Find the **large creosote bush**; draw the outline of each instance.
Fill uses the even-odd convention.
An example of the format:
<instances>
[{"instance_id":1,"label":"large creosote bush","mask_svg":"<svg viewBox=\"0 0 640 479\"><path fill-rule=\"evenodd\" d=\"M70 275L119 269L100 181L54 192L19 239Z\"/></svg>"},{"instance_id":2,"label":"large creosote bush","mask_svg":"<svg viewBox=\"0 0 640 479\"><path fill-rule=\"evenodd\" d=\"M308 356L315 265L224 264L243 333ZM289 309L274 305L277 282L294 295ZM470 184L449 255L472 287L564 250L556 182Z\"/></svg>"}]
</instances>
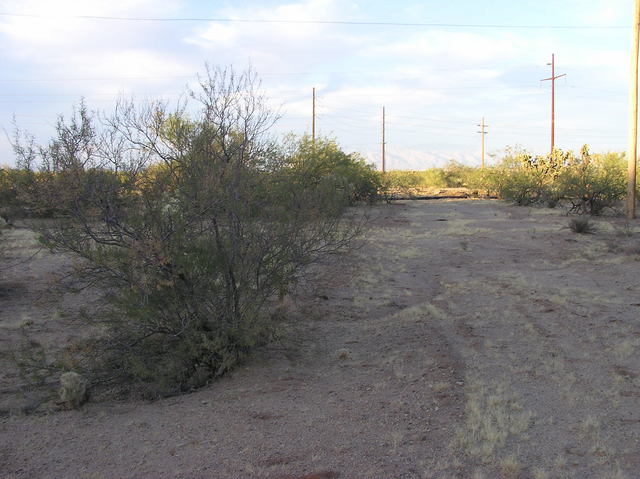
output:
<instances>
[{"instance_id":1,"label":"large creosote bush","mask_svg":"<svg viewBox=\"0 0 640 479\"><path fill-rule=\"evenodd\" d=\"M254 74L207 68L207 73L182 104L173 109L158 101L139 108L132 103L119 103L111 116L91 114L82 104L70 120L59 118L56 136L47 146L15 145L21 164L38 169L39 185L33 202L47 201L56 207L56 219L41 231L44 243L53 250L73 253L84 260L77 272L80 278L99 286L109 295L105 307L93 317L102 327L103 335L67 350L60 368L79 371L91 378L93 384L132 385L152 397L193 389L230 369L252 348L270 338L274 324L267 306L286 291L302 267L349 244L358 231L358 224L341 214L351 201L367 198L369 186L356 183L357 172L369 170L330 142L316 143L315 149L304 142L288 155L266 135L276 118L266 107Z\"/></svg>"}]
</instances>

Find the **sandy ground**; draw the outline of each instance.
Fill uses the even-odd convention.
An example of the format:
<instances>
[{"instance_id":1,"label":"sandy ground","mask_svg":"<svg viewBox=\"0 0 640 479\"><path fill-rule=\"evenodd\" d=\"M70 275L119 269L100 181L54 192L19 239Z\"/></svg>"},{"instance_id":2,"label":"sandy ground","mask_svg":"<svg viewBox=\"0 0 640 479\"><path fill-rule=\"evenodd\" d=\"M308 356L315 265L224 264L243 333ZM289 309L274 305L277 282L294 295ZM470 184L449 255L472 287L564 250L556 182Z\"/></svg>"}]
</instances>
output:
<instances>
[{"instance_id":1,"label":"sandy ground","mask_svg":"<svg viewBox=\"0 0 640 479\"><path fill-rule=\"evenodd\" d=\"M49 287L49 273L65 270L68 259L41 251L27 264L4 272L0 284L0 361L0 478L379 478L521 478L640 478L640 274L640 223L626 224L622 218L599 218L595 235L576 235L567 228L568 220L559 210L519 208L488 200L410 201L373 207L370 233L360 249L313 268L290 299L289 318L280 341L265 348L230 375L196 393L155 402L93 402L76 411L50 411L33 395L18 399L20 380L7 355L25 330L52 347L81 332L72 320L79 305L91 305L91 294L67 295ZM10 255L17 259L34 253L36 246L25 230L10 230Z\"/></svg>"}]
</instances>

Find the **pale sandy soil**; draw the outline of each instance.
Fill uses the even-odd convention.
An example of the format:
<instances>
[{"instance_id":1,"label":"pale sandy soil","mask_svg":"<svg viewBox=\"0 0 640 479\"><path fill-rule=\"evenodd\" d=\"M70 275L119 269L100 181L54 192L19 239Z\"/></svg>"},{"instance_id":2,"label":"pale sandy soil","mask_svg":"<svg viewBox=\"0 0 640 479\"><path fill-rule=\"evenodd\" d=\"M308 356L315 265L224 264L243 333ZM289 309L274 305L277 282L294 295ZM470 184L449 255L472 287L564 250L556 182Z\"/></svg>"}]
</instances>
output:
<instances>
[{"instance_id":1,"label":"pale sandy soil","mask_svg":"<svg viewBox=\"0 0 640 479\"><path fill-rule=\"evenodd\" d=\"M91 402L78 411L49 411L36 393L18 399L20 380L7 355L25 330L51 348L83 332L73 321L79 305L91 306L92 294L70 295L48 288L48 273L64 270L69 260L42 251L28 264L4 272L0 282L0 366L0 478L370 478L375 479L426 478L640 478L640 222L625 226L622 218L600 218L596 235L576 235L567 228L568 219L558 210L518 208L497 201L455 200L449 201L411 201L373 207L370 233L360 249L313 268L291 298L289 318L280 341L262 350L233 373L196 393L155 402ZM17 258L31 255L35 247L24 230L11 230L10 254Z\"/></svg>"}]
</instances>

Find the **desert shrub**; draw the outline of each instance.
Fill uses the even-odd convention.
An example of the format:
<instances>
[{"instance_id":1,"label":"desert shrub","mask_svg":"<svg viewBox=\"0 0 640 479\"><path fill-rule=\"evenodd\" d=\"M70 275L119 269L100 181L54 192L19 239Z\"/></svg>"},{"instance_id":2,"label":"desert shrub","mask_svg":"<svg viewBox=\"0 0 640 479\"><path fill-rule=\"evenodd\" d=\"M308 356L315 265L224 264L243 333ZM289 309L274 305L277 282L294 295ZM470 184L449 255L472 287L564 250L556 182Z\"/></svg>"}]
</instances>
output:
<instances>
[{"instance_id":1,"label":"desert shrub","mask_svg":"<svg viewBox=\"0 0 640 479\"><path fill-rule=\"evenodd\" d=\"M568 224L569 229L575 233L582 234L594 234L596 230L595 226L589 217L581 216L582 217L571 218Z\"/></svg>"},{"instance_id":2,"label":"desert shrub","mask_svg":"<svg viewBox=\"0 0 640 479\"><path fill-rule=\"evenodd\" d=\"M479 169L462 164L452 160L446 164L442 171L445 187L451 188L478 187L478 175Z\"/></svg>"},{"instance_id":3,"label":"desert shrub","mask_svg":"<svg viewBox=\"0 0 640 479\"><path fill-rule=\"evenodd\" d=\"M538 168L536 164L532 163L532 157L525 153L519 153L515 155L509 155L504 158L501 164L493 169L489 177L490 185L490 189L495 190L500 198L507 200L521 206L526 206L538 202L543 195L546 186L549 182L549 176L544 169Z\"/></svg>"},{"instance_id":4,"label":"desert shrub","mask_svg":"<svg viewBox=\"0 0 640 479\"><path fill-rule=\"evenodd\" d=\"M197 90L190 93L193 114L187 115L187 103L170 110L165 103L155 102L142 107L120 102L112 115L95 115L81 105L70 120L60 117L55 138L44 147L16 146L23 161L39 169L38 194L55 204L59 214L41 230L43 242L54 251L70 252L82 259L76 271L78 281L100 286L107 299L102 310L91 312L104 334L67 349L58 370L74 370L89 378L92 384L130 386L150 397L172 394L198 387L229 370L253 348L269 339L275 326L268 306L292 284L301 268L320 257L345 247L358 232L358 225L341 214L349 203L367 196L367 188L353 183L352 171L369 171L356 158L342 154L334 144L322 143L312 152L306 143L289 154L274 146L267 133L275 118L267 108L251 71L238 75L229 70L208 69Z\"/></svg>"},{"instance_id":5,"label":"desert shrub","mask_svg":"<svg viewBox=\"0 0 640 479\"><path fill-rule=\"evenodd\" d=\"M491 169L487 177L487 184L502 198L523 206L537 204L554 207L562 200L568 200L573 205L570 212L597 214L618 200L624 191L624 176L621 172L621 163L618 155L612 154L591 156L586 145L582 149L580 157L576 157L573 153L557 150L551 155L533 156L523 151L510 150L500 165Z\"/></svg>"},{"instance_id":6,"label":"desert shrub","mask_svg":"<svg viewBox=\"0 0 640 479\"><path fill-rule=\"evenodd\" d=\"M502 176L499 192L502 197L519 205L541 204L554 208L562 197L562 192L558 189L556 180L561 171L572 159L572 153L555 150L552 155L533 156L523 151L516 152L507 156L498 170L506 170L506 174L501 173L497 174Z\"/></svg>"},{"instance_id":7,"label":"desert shrub","mask_svg":"<svg viewBox=\"0 0 640 479\"><path fill-rule=\"evenodd\" d=\"M12 208L16 201L17 193L14 181L12 177L13 170L8 167L2 167L0 170L0 217L4 220L6 224L11 224L12 220Z\"/></svg>"},{"instance_id":8,"label":"desert shrub","mask_svg":"<svg viewBox=\"0 0 640 479\"><path fill-rule=\"evenodd\" d=\"M428 170L423 171L403 170L392 170L384 173L385 175L392 186L392 187L403 188L401 189L414 188L428 186L428 183L425 179L425 174Z\"/></svg>"},{"instance_id":9,"label":"desert shrub","mask_svg":"<svg viewBox=\"0 0 640 479\"><path fill-rule=\"evenodd\" d=\"M445 188L449 186L447 182L443 168L429 168L424 170L416 172L418 183L416 186L422 187Z\"/></svg>"},{"instance_id":10,"label":"desert shrub","mask_svg":"<svg viewBox=\"0 0 640 479\"><path fill-rule=\"evenodd\" d=\"M36 183L37 179L37 175L27 167L17 168L2 167L0 170L0 216L8 225L12 225L15 219L28 216L46 216L49 210L43 210L35 208L33 203L29 199Z\"/></svg>"},{"instance_id":11,"label":"desert shrub","mask_svg":"<svg viewBox=\"0 0 640 479\"><path fill-rule=\"evenodd\" d=\"M415 171L397 170L393 170L383 173L378 173L380 180L379 197L389 203L393 198L402 197L412 197L416 188L420 186L420 172Z\"/></svg>"},{"instance_id":12,"label":"desert shrub","mask_svg":"<svg viewBox=\"0 0 640 479\"><path fill-rule=\"evenodd\" d=\"M488 181L487 179L490 173L491 169L488 167L483 168L464 166L464 172L463 181L466 188L475 189L487 190Z\"/></svg>"},{"instance_id":13,"label":"desert shrub","mask_svg":"<svg viewBox=\"0 0 640 479\"><path fill-rule=\"evenodd\" d=\"M551 207L556 206L560 200L566 200L571 203L570 213L599 215L604 209L612 207L625 195L626 189L625 168L620 155L610 153L603 155L591 155L586 144L582 149L579 158L571 152L554 151L553 155L540 156L534 157L524 152L512 152L505 157L500 165L493 170L490 175L491 186L502 198L520 205L542 204Z\"/></svg>"},{"instance_id":14,"label":"desert shrub","mask_svg":"<svg viewBox=\"0 0 640 479\"><path fill-rule=\"evenodd\" d=\"M378 190L378 199L384 201L389 205L393 199L397 197L397 193L393 186L393 178L386 173L379 172L379 180L380 186Z\"/></svg>"},{"instance_id":15,"label":"desert shrub","mask_svg":"<svg viewBox=\"0 0 640 479\"><path fill-rule=\"evenodd\" d=\"M587 148L585 147L579 160L575 159L560 172L557 179L557 187L564 197L570 201L571 205L570 212L581 214L600 215L605 209L614 207L619 201L625 197L627 191L626 166L621 156L613 153L601 155L590 155Z\"/></svg>"},{"instance_id":16,"label":"desert shrub","mask_svg":"<svg viewBox=\"0 0 640 479\"><path fill-rule=\"evenodd\" d=\"M308 134L298 137L291 135L286 140L282 155L284 160L281 164L285 167L292 179L301 183L302 188L315 187L323 183L328 183L332 184L337 195L344 196L352 205L362 201L373 202L378 199L378 192L381 187L381 181L380 176L372 165L367 164L364 159L357 153L344 153L335 140L322 137L316 138L314 142Z\"/></svg>"}]
</instances>

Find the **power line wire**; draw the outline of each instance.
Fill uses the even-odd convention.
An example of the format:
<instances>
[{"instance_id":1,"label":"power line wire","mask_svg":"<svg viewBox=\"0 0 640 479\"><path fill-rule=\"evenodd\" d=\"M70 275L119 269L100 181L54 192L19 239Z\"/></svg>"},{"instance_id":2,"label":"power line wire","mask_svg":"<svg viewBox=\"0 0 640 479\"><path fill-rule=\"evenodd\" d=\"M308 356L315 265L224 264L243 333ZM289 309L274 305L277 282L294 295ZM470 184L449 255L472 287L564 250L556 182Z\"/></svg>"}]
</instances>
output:
<instances>
[{"instance_id":1,"label":"power line wire","mask_svg":"<svg viewBox=\"0 0 640 479\"><path fill-rule=\"evenodd\" d=\"M204 22L227 23L291 24L347 25L355 26L417 27L450 28L483 28L506 29L539 29L612 30L625 30L631 28L627 26L613 25L538 25L514 24L482 24L460 23L414 22L355 21L347 20L289 20L267 19L248 19L193 17L133 17L89 15L48 15L40 14L4 13L0 12L0 16L8 17L54 19L68 19L114 21L169 22Z\"/></svg>"}]
</instances>

